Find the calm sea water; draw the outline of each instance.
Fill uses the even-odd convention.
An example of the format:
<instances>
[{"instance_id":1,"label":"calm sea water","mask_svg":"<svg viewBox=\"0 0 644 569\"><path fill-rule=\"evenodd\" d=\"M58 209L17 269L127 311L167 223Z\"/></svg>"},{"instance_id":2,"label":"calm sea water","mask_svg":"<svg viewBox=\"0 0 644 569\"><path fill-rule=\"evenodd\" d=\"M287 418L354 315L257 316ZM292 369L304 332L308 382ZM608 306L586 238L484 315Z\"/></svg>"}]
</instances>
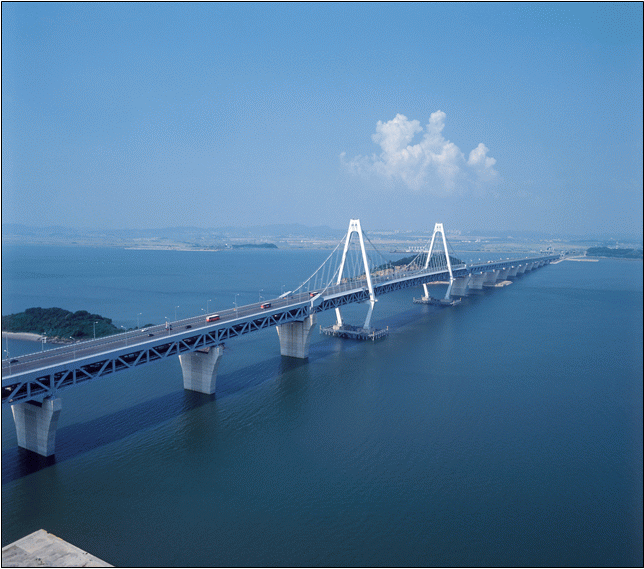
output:
<instances>
[{"instance_id":1,"label":"calm sea water","mask_svg":"<svg viewBox=\"0 0 644 569\"><path fill-rule=\"evenodd\" d=\"M374 311L374 324L390 328L389 338L373 344L344 341L314 334L308 363L280 357L276 331L270 329L231 341L220 366L215 397L184 391L177 358L60 392L63 402L55 459L43 459L17 448L10 408L2 407L2 546L41 527L117 566L642 566L642 262L603 260L599 262L562 262L525 275L507 287L483 291L448 310L411 304L417 289L382 296ZM276 296L299 285L327 257L328 251L147 252L106 249L12 246L2 250L2 315L36 306L95 311L125 327L183 317ZM49 346L8 340L11 357ZM357 305L344 311L345 320L359 324L367 309ZM322 326L333 320L330 312L318 318Z\"/></svg>"}]
</instances>

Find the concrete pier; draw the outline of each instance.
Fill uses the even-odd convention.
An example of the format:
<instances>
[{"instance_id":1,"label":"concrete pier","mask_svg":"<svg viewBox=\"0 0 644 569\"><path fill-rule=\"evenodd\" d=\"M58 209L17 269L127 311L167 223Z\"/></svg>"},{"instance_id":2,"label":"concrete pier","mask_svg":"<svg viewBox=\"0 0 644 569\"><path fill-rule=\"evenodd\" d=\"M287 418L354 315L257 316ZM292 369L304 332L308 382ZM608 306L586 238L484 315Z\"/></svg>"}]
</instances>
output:
<instances>
[{"instance_id":1,"label":"concrete pier","mask_svg":"<svg viewBox=\"0 0 644 569\"><path fill-rule=\"evenodd\" d=\"M41 529L2 548L2 567L111 567L113 566L92 555Z\"/></svg>"},{"instance_id":2,"label":"concrete pier","mask_svg":"<svg viewBox=\"0 0 644 569\"><path fill-rule=\"evenodd\" d=\"M470 279L467 286L471 290L482 290L484 281L485 281L486 275L485 273L477 273L471 275Z\"/></svg>"},{"instance_id":3,"label":"concrete pier","mask_svg":"<svg viewBox=\"0 0 644 569\"><path fill-rule=\"evenodd\" d=\"M40 403L33 401L11 405L17 436L18 446L34 452L45 457L55 454L55 441L58 421L62 407L62 399L55 397L47 397Z\"/></svg>"},{"instance_id":4,"label":"concrete pier","mask_svg":"<svg viewBox=\"0 0 644 569\"><path fill-rule=\"evenodd\" d=\"M520 266L516 265L510 268L507 276L512 277L516 277L518 272L519 267Z\"/></svg>"},{"instance_id":5,"label":"concrete pier","mask_svg":"<svg viewBox=\"0 0 644 569\"><path fill-rule=\"evenodd\" d=\"M451 287L450 296L466 296L467 292L467 288L471 278L469 275L465 277L460 277L455 279Z\"/></svg>"},{"instance_id":6,"label":"concrete pier","mask_svg":"<svg viewBox=\"0 0 644 569\"><path fill-rule=\"evenodd\" d=\"M497 279L499 281L505 281L508 276L510 272L510 268L508 268L500 270Z\"/></svg>"},{"instance_id":7,"label":"concrete pier","mask_svg":"<svg viewBox=\"0 0 644 569\"><path fill-rule=\"evenodd\" d=\"M500 272L499 270L489 272L485 273L484 285L492 285L496 282Z\"/></svg>"},{"instance_id":8,"label":"concrete pier","mask_svg":"<svg viewBox=\"0 0 644 569\"><path fill-rule=\"evenodd\" d=\"M183 354L179 356L183 377L184 389L198 392L206 394L214 394L216 385L217 372L220 361L223 354L224 347L221 345L208 348L187 354Z\"/></svg>"},{"instance_id":9,"label":"concrete pier","mask_svg":"<svg viewBox=\"0 0 644 569\"><path fill-rule=\"evenodd\" d=\"M286 356L304 359L308 358L310 342L311 329L316 325L317 319L315 313L301 321L284 324L277 326L277 330L280 342L280 352L282 356Z\"/></svg>"}]
</instances>

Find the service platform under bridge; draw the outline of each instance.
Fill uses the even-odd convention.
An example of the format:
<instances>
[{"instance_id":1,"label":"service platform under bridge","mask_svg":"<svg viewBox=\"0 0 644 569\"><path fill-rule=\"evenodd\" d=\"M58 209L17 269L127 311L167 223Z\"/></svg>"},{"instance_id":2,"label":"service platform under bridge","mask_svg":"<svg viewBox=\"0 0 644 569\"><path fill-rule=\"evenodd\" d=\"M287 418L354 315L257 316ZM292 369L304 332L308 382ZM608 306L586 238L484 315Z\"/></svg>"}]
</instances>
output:
<instances>
[{"instance_id":1,"label":"service platform under bridge","mask_svg":"<svg viewBox=\"0 0 644 569\"><path fill-rule=\"evenodd\" d=\"M345 324L341 325L336 324L328 327L320 327L320 332L323 334L343 338L358 340L370 340L374 341L385 337L389 335L388 327L384 329L364 328Z\"/></svg>"},{"instance_id":2,"label":"service platform under bridge","mask_svg":"<svg viewBox=\"0 0 644 569\"><path fill-rule=\"evenodd\" d=\"M421 304L425 304L437 306L454 306L462 301L459 299L440 299L429 296L425 296L420 298L414 298L412 303Z\"/></svg>"}]
</instances>

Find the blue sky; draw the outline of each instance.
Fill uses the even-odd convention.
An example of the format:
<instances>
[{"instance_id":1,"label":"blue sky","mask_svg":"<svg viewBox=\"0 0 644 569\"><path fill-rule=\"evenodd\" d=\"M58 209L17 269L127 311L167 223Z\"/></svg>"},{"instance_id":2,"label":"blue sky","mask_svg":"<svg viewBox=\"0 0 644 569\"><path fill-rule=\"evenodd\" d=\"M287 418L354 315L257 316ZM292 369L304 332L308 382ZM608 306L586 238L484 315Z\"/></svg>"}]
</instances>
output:
<instances>
[{"instance_id":1,"label":"blue sky","mask_svg":"<svg viewBox=\"0 0 644 569\"><path fill-rule=\"evenodd\" d=\"M344 228L351 217L360 218L365 229L426 229L441 221L447 229L542 230L563 234L642 233L642 3L438 4L2 3L2 222L108 228L191 226L205 227L299 223Z\"/></svg>"}]
</instances>

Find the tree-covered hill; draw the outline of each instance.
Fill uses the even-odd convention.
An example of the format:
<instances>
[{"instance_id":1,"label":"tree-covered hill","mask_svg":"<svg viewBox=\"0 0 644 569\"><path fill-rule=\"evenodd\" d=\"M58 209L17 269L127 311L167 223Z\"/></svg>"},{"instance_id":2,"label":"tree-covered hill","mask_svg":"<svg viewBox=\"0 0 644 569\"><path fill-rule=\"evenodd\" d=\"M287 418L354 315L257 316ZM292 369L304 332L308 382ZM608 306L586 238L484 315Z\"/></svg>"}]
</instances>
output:
<instances>
[{"instance_id":1,"label":"tree-covered hill","mask_svg":"<svg viewBox=\"0 0 644 569\"><path fill-rule=\"evenodd\" d=\"M97 338L117 333L119 329L112 324L112 320L83 310L74 313L60 308L36 308L29 308L23 312L2 317L2 331L13 332L26 332L45 335L49 337L84 339L94 338L94 323Z\"/></svg>"},{"instance_id":2,"label":"tree-covered hill","mask_svg":"<svg viewBox=\"0 0 644 569\"><path fill-rule=\"evenodd\" d=\"M600 257L626 258L631 259L643 259L643 249L621 248L594 247L587 249L587 256Z\"/></svg>"}]
</instances>

